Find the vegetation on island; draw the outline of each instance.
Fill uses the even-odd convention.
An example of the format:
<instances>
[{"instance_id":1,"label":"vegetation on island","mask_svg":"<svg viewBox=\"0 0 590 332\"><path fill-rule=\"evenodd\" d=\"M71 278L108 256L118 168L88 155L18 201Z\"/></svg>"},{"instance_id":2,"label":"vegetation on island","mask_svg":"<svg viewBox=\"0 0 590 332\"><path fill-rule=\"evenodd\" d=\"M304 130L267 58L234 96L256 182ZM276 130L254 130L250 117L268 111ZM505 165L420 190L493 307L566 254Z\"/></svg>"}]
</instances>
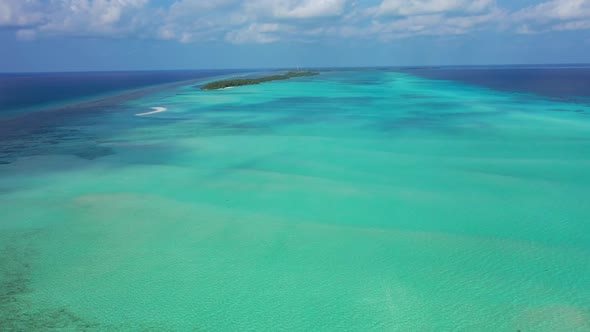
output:
<instances>
[{"instance_id":1,"label":"vegetation on island","mask_svg":"<svg viewBox=\"0 0 590 332\"><path fill-rule=\"evenodd\" d=\"M201 87L202 90L215 90L227 88L234 87L259 84L267 82L281 80L285 80L298 77L314 76L320 74L316 72L306 71L292 71L285 74L279 75L275 75L257 78L233 79L217 81L206 84Z\"/></svg>"}]
</instances>

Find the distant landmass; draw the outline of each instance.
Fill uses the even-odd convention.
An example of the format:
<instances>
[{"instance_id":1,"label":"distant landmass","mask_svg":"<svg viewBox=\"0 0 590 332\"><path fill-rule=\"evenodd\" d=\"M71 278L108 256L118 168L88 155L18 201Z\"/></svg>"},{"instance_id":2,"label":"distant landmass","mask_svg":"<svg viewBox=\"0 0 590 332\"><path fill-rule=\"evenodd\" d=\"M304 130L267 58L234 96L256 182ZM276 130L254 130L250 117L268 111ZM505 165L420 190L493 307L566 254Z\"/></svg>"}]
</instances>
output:
<instances>
[{"instance_id":1,"label":"distant landmass","mask_svg":"<svg viewBox=\"0 0 590 332\"><path fill-rule=\"evenodd\" d=\"M258 78L238 79L234 79L217 81L206 84L201 87L202 90L216 90L239 86L254 85L272 81L285 80L297 77L315 76L319 74L318 72L304 71L293 71L285 74L268 76Z\"/></svg>"}]
</instances>

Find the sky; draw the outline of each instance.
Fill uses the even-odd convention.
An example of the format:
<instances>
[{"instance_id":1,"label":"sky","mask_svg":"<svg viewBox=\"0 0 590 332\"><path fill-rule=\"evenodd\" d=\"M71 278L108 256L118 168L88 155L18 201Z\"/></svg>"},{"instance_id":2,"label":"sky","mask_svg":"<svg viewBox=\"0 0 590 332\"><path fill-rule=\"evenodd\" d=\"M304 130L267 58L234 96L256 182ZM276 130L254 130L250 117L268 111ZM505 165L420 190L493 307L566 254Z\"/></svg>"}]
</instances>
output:
<instances>
[{"instance_id":1,"label":"sky","mask_svg":"<svg viewBox=\"0 0 590 332\"><path fill-rule=\"evenodd\" d=\"M590 63L590 0L292 0L0 0L0 72L77 71L177 69L262 68L304 67L467 65L586 63Z\"/></svg>"}]
</instances>

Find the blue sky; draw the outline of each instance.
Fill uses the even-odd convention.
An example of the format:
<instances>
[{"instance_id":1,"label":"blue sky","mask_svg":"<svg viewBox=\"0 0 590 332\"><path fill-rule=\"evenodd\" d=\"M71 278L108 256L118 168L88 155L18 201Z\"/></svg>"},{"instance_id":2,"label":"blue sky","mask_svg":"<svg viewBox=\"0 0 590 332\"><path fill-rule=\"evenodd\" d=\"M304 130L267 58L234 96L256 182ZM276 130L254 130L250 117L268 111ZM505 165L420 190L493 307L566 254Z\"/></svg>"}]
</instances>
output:
<instances>
[{"instance_id":1,"label":"blue sky","mask_svg":"<svg viewBox=\"0 0 590 332\"><path fill-rule=\"evenodd\" d=\"M338 66L425 65L559 63L590 63L590 0L555 0L543 1L519 0L215 0L0 0L0 71L52 71L229 68Z\"/></svg>"}]
</instances>

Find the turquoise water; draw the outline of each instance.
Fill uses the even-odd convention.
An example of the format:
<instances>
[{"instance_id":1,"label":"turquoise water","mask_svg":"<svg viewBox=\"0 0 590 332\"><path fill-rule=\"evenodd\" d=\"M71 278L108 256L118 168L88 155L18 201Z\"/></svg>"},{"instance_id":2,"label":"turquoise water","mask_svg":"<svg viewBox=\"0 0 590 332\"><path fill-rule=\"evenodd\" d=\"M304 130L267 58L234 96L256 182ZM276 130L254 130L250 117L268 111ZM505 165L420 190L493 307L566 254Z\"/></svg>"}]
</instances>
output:
<instances>
[{"instance_id":1,"label":"turquoise water","mask_svg":"<svg viewBox=\"0 0 590 332\"><path fill-rule=\"evenodd\" d=\"M379 71L349 71L218 91L201 91L189 85L135 99L35 135L37 146L0 166L0 325L3 329L28 331L58 328L67 330L338 331L590 331L590 106L548 99L540 96L503 92L442 80L431 80L402 73ZM166 107L168 111L141 117L152 107ZM56 136L55 148L47 148L47 134Z\"/></svg>"}]
</instances>

